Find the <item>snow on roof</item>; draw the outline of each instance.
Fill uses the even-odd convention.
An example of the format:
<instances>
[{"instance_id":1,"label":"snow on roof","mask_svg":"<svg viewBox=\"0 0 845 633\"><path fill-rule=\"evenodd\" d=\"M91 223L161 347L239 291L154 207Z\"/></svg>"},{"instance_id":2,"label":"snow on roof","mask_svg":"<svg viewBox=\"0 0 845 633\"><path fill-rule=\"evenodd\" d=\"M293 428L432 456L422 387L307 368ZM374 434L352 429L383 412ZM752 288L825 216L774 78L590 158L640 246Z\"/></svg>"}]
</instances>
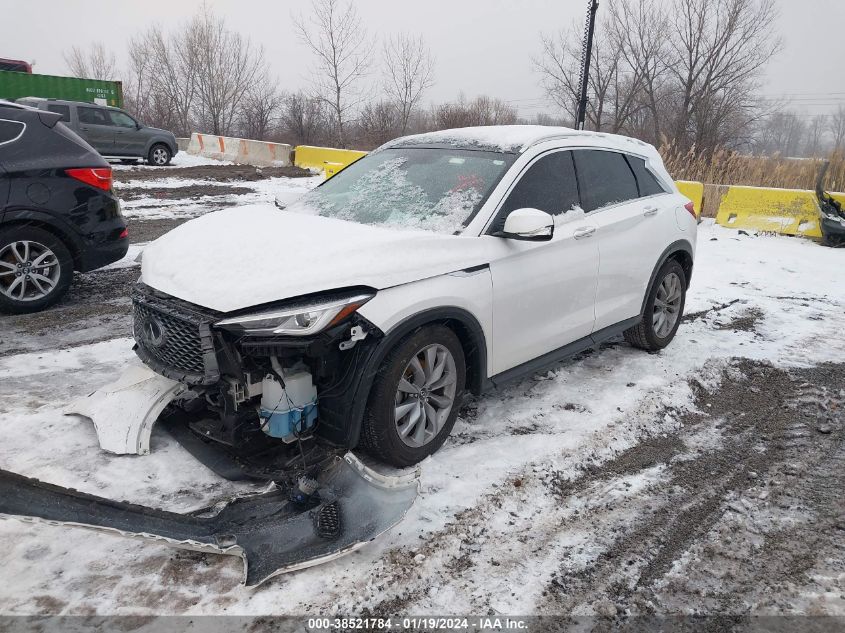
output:
<instances>
[{"instance_id":1,"label":"snow on roof","mask_svg":"<svg viewBox=\"0 0 845 633\"><path fill-rule=\"evenodd\" d=\"M402 137L386 144L382 147L404 147L420 145L449 145L457 148L484 149L494 151L520 153L532 145L545 140L570 137L586 137L603 139L607 146L630 150L632 144L638 147L639 151L648 150L651 146L639 140L619 135L577 130L560 126L522 125L493 125L450 129Z\"/></svg>"}]
</instances>

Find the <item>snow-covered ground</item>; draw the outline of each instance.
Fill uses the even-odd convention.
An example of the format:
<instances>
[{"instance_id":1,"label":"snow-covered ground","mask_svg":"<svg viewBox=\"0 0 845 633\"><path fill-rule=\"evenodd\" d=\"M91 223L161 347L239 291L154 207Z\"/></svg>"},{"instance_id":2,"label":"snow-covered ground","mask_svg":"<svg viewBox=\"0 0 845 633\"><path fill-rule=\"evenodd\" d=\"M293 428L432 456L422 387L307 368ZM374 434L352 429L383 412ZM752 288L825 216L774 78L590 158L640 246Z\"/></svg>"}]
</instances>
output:
<instances>
[{"instance_id":1,"label":"snow-covered ground","mask_svg":"<svg viewBox=\"0 0 845 633\"><path fill-rule=\"evenodd\" d=\"M638 601L619 597L619 582L636 595L645 580L652 596L676 596L651 612L827 613L845 615L843 557L816 562L804 586L768 585L791 594L781 603L744 601L707 607L712 575L698 581L696 600L683 601L665 587L706 572L707 547L737 516L746 488L734 486L717 496L706 520L689 515L699 533L672 549L667 562L639 550L631 542L650 539L649 521L666 510L684 518L684 504L671 496L694 484L678 478L677 469L734 443L734 430L708 414L702 393L718 394L727 382L744 380L735 357L772 363L772 371L800 372L844 359L845 253L796 238L745 236L704 221L700 228L697 259L683 323L674 342L659 354L646 354L618 340L465 407L448 443L422 465L421 495L403 523L354 554L325 565L275 579L256 589L240 587L240 559L187 552L98 533L11 521L0 522L3 564L0 574L0 614L292 614L407 613L588 614L623 608L648 612ZM150 457L117 457L99 451L92 425L61 413L63 405L109 381L134 358L126 329L117 328L96 342L5 355L0 343L0 468L95 494L185 512L251 487L223 481L199 464L164 432L154 432ZM238 202L273 196L281 186L312 187L311 179L283 182L269 179L245 183L254 193L238 195ZM136 244L121 266L130 267L144 244ZM640 450L652 456L632 464L621 457L639 455ZM155 187L185 186L162 178ZM161 213L194 214L182 206ZM754 528L764 541L767 527Z\"/></svg>"}]
</instances>

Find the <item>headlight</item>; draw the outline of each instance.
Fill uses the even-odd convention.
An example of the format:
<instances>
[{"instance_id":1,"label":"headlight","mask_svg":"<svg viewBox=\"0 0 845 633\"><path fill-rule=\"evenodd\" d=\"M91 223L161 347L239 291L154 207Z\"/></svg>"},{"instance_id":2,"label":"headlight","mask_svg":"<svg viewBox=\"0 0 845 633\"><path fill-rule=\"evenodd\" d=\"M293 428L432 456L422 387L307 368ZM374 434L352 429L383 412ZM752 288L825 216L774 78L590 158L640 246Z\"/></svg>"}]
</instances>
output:
<instances>
[{"instance_id":1,"label":"headlight","mask_svg":"<svg viewBox=\"0 0 845 633\"><path fill-rule=\"evenodd\" d=\"M341 321L356 311L374 296L374 294L359 294L352 296L318 300L293 306L226 319L219 321L216 325L225 329L246 334L264 336L280 335L305 336L317 333Z\"/></svg>"}]
</instances>

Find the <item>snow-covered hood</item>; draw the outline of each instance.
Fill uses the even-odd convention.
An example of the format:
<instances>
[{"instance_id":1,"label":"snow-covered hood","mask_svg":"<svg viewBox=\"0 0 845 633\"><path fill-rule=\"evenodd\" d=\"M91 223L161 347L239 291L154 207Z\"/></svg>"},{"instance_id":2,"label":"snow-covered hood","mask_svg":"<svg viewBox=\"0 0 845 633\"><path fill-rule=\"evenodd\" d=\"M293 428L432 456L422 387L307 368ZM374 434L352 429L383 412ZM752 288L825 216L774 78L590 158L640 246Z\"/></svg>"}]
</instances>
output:
<instances>
[{"instance_id":1,"label":"snow-covered hood","mask_svg":"<svg viewBox=\"0 0 845 633\"><path fill-rule=\"evenodd\" d=\"M382 289L490 262L492 238L470 238L419 231L404 231L365 225L328 218L283 211L269 205L249 205L211 213L183 224L146 247L142 259L142 281L153 288L191 303L222 312L227 312L311 293L353 286L365 286Z\"/></svg>"}]
</instances>

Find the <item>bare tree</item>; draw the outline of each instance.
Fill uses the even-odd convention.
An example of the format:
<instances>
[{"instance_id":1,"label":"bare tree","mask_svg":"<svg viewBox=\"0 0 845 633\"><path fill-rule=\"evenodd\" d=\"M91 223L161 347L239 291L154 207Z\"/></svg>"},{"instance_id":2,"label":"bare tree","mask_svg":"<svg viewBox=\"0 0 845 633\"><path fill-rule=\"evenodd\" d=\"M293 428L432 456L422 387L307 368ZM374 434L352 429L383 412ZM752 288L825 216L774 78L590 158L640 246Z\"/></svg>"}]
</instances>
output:
<instances>
[{"instance_id":1,"label":"bare tree","mask_svg":"<svg viewBox=\"0 0 845 633\"><path fill-rule=\"evenodd\" d=\"M433 75L434 61L421 36L415 37L405 34L401 34L385 42L383 53L384 57L384 89L389 99L395 103L399 110L402 134L406 133L412 112L418 105L424 92L434 84Z\"/></svg>"},{"instance_id":2,"label":"bare tree","mask_svg":"<svg viewBox=\"0 0 845 633\"><path fill-rule=\"evenodd\" d=\"M361 137L360 142L361 148L372 148L377 147L394 138L400 134L401 122L400 116L401 111L397 104L387 101L380 101L363 106L358 121Z\"/></svg>"},{"instance_id":3,"label":"bare tree","mask_svg":"<svg viewBox=\"0 0 845 633\"><path fill-rule=\"evenodd\" d=\"M341 147L346 147L346 126L361 101L360 81L369 71L372 46L355 7L351 2L343 6L342 0L312 0L312 16L307 22L302 16L293 19L299 36L315 57L315 67L313 75L313 94L322 101L331 115L336 143Z\"/></svg>"},{"instance_id":4,"label":"bare tree","mask_svg":"<svg viewBox=\"0 0 845 633\"><path fill-rule=\"evenodd\" d=\"M806 135L807 137L804 155L810 157L816 157L821 155L826 124L826 117L823 115L815 115L810 121L806 128Z\"/></svg>"},{"instance_id":5,"label":"bare tree","mask_svg":"<svg viewBox=\"0 0 845 633\"><path fill-rule=\"evenodd\" d=\"M840 105L837 110L830 117L829 130L833 138L834 151L839 151L845 149L845 106Z\"/></svg>"},{"instance_id":6,"label":"bare tree","mask_svg":"<svg viewBox=\"0 0 845 633\"><path fill-rule=\"evenodd\" d=\"M283 102L280 120L282 130L288 142L298 145L311 145L321 141L321 131L325 128L326 118L323 111L323 102L300 91L297 93L288 95Z\"/></svg>"},{"instance_id":7,"label":"bare tree","mask_svg":"<svg viewBox=\"0 0 845 633\"><path fill-rule=\"evenodd\" d=\"M611 24L610 33L631 75L630 93L631 106L629 131L658 144L661 136L660 111L661 96L667 83L667 47L665 35L668 25L666 10L654 0L633 0L629 2L617 2L610 5Z\"/></svg>"},{"instance_id":8,"label":"bare tree","mask_svg":"<svg viewBox=\"0 0 845 633\"><path fill-rule=\"evenodd\" d=\"M751 118L754 107L753 95L761 69L781 46L781 39L773 34L778 13L774 0L673 0L674 11L668 43L674 54L668 68L677 89L670 94L676 96L673 105L674 121L669 122L672 138L682 146L710 149L727 142L734 131L728 126L743 127L743 113Z\"/></svg>"},{"instance_id":9,"label":"bare tree","mask_svg":"<svg viewBox=\"0 0 845 633\"><path fill-rule=\"evenodd\" d=\"M140 116L144 114L148 121L171 130L178 135L188 135L191 131L196 98L198 57L188 43L188 38L182 36L183 27L169 34L165 33L160 26L154 25L138 36L130 40L129 47L130 71L130 88L128 92L132 97L134 111Z\"/></svg>"},{"instance_id":10,"label":"bare tree","mask_svg":"<svg viewBox=\"0 0 845 633\"><path fill-rule=\"evenodd\" d=\"M243 137L251 139L266 140L270 137L277 125L280 111L285 99L283 95L279 93L274 82L268 81L267 76L263 76L249 87L243 101L240 110L240 132Z\"/></svg>"},{"instance_id":11,"label":"bare tree","mask_svg":"<svg viewBox=\"0 0 845 633\"><path fill-rule=\"evenodd\" d=\"M591 96L588 102L587 121L591 129L618 132L624 130L632 115L639 106L637 98L641 83L641 70L626 65L623 52L624 40L613 33L615 22L609 18L598 25L593 47L588 84ZM579 95L580 77L581 34L579 25L574 24L567 30L551 35L541 35L542 53L533 59L534 68L542 75L542 83L548 97L575 119Z\"/></svg>"},{"instance_id":12,"label":"bare tree","mask_svg":"<svg viewBox=\"0 0 845 633\"><path fill-rule=\"evenodd\" d=\"M71 74L76 77L104 80L113 80L118 78L116 59L114 53L106 50L102 42L94 42L88 46L83 48L75 46L62 54Z\"/></svg>"},{"instance_id":13,"label":"bare tree","mask_svg":"<svg viewBox=\"0 0 845 633\"><path fill-rule=\"evenodd\" d=\"M263 49L253 47L249 39L227 28L224 20L216 15L205 5L201 12L193 18L184 36L187 54L191 56L194 64L197 104L197 114L200 122L212 133L218 135L227 135L231 133L240 107L251 87L262 79L266 81L263 71L265 66Z\"/></svg>"},{"instance_id":14,"label":"bare tree","mask_svg":"<svg viewBox=\"0 0 845 633\"><path fill-rule=\"evenodd\" d=\"M433 107L432 117L433 129L446 129L458 127L515 124L518 120L518 113L514 107L502 100L483 95L468 102L464 96L460 95L457 101L444 103Z\"/></svg>"},{"instance_id":15,"label":"bare tree","mask_svg":"<svg viewBox=\"0 0 845 633\"><path fill-rule=\"evenodd\" d=\"M756 145L756 151L763 154L779 154L789 157L799 156L803 149L806 127L800 116L792 111L780 111L765 118L761 126Z\"/></svg>"}]
</instances>

